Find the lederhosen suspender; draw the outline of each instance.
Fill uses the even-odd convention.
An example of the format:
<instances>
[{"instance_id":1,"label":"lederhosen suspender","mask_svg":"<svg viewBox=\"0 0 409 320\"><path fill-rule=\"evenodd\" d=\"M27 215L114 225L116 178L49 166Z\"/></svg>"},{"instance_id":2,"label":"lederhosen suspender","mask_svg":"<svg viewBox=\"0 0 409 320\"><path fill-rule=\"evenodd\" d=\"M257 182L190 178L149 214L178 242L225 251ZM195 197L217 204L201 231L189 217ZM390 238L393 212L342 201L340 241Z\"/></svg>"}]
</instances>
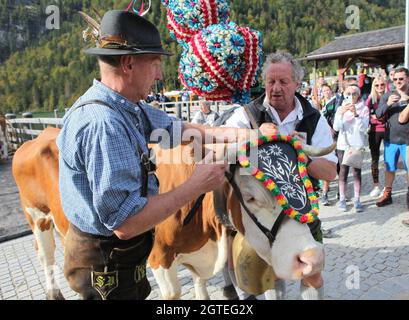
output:
<instances>
[{"instance_id":1,"label":"lederhosen suspender","mask_svg":"<svg viewBox=\"0 0 409 320\"><path fill-rule=\"evenodd\" d=\"M142 149L137 142L137 151L140 158L141 164L141 172L142 180L141 197L147 197L148 193L148 179L149 175L154 173L156 171L156 167L154 163L150 159L148 154L144 153ZM101 100L89 100L79 105L74 107L76 109L88 105L94 104L103 105L115 111L116 110L107 103ZM144 112L141 107L143 116L145 117L147 123L147 118Z\"/></svg>"}]
</instances>

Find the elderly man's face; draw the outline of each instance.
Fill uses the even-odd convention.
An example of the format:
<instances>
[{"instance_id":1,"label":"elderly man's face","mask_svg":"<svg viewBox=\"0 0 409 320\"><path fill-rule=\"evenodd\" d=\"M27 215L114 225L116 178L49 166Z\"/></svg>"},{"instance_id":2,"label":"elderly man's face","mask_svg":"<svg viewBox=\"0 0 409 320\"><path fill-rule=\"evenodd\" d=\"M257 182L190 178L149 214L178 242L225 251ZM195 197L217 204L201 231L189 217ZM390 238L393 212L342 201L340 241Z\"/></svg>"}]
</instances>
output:
<instances>
[{"instance_id":1,"label":"elderly man's face","mask_svg":"<svg viewBox=\"0 0 409 320\"><path fill-rule=\"evenodd\" d=\"M141 56L135 56L134 61L133 76L132 83L140 98L140 99L144 99L148 96L155 81L162 79L161 62L161 55L143 55Z\"/></svg>"},{"instance_id":2,"label":"elderly man's face","mask_svg":"<svg viewBox=\"0 0 409 320\"><path fill-rule=\"evenodd\" d=\"M284 112L292 109L294 106L295 93L299 86L299 83L295 82L292 77L292 64L285 62L278 63L274 63L269 66L266 71L266 80L265 78L266 94L270 105L274 107L278 111Z\"/></svg>"}]
</instances>

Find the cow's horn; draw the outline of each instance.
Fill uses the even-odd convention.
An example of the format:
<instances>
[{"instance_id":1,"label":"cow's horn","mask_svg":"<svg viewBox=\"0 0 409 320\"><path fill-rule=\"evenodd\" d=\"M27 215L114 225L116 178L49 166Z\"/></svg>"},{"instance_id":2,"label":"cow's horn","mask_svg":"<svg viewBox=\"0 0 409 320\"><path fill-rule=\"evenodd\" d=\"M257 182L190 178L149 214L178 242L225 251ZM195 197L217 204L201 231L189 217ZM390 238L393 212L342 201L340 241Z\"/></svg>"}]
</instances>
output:
<instances>
[{"instance_id":1,"label":"cow's horn","mask_svg":"<svg viewBox=\"0 0 409 320\"><path fill-rule=\"evenodd\" d=\"M319 148L311 146L312 145L303 144L303 146L302 146L304 151L308 156L317 157L323 156L328 154L335 150L336 146L336 142L333 143L333 144L327 147L323 148Z\"/></svg>"}]
</instances>

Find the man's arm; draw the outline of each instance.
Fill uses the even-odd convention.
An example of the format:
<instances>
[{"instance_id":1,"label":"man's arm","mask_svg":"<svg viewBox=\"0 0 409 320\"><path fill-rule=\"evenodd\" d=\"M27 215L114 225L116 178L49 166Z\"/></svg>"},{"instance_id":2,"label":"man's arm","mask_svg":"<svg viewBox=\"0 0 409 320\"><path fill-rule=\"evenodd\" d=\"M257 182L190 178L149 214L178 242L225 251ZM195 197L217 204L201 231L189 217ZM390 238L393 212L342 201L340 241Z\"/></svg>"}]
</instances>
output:
<instances>
[{"instance_id":1,"label":"man's arm","mask_svg":"<svg viewBox=\"0 0 409 320\"><path fill-rule=\"evenodd\" d=\"M187 203L196 199L202 194L210 191L221 185L224 180L224 172L227 167L223 164L198 164L191 178L177 188L166 193L149 197L146 205L136 214L125 220L123 224L118 227L114 232L121 240L128 240L153 228ZM208 155L213 157L213 152ZM205 162L207 161L208 157L206 157Z\"/></svg>"},{"instance_id":2,"label":"man's arm","mask_svg":"<svg viewBox=\"0 0 409 320\"><path fill-rule=\"evenodd\" d=\"M201 142L204 141L207 143L234 143L236 142L241 143L260 135L273 135L278 133L277 129L275 125L271 123L265 123L257 130L241 128L216 127L212 127L196 124L188 123L183 124L183 132L188 134L194 138L199 138Z\"/></svg>"},{"instance_id":3,"label":"man's arm","mask_svg":"<svg viewBox=\"0 0 409 320\"><path fill-rule=\"evenodd\" d=\"M334 180L337 174L336 169L337 158L333 151L331 153L322 157L312 159L307 168L309 175L314 178L323 180L330 181ZM312 145L319 148L327 147L333 144L331 129L327 122L322 115L319 120L314 134L312 138Z\"/></svg>"},{"instance_id":4,"label":"man's arm","mask_svg":"<svg viewBox=\"0 0 409 320\"><path fill-rule=\"evenodd\" d=\"M390 94L386 93L388 94L383 95L379 103L379 105L375 112L377 118L380 119L382 118L387 114L389 107L396 99L390 98Z\"/></svg>"},{"instance_id":5,"label":"man's arm","mask_svg":"<svg viewBox=\"0 0 409 320\"><path fill-rule=\"evenodd\" d=\"M404 110L400 112L398 121L399 121L400 124L405 124L409 122L409 105L407 106L406 106Z\"/></svg>"}]
</instances>

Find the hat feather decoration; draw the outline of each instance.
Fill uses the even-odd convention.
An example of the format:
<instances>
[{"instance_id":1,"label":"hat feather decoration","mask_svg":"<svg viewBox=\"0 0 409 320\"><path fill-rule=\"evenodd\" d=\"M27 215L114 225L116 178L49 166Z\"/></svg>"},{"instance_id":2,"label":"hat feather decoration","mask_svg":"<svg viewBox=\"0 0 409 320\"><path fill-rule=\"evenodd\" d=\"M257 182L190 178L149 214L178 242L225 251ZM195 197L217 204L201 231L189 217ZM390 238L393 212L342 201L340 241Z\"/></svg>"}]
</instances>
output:
<instances>
[{"instance_id":1,"label":"hat feather decoration","mask_svg":"<svg viewBox=\"0 0 409 320\"><path fill-rule=\"evenodd\" d=\"M100 42L100 22L98 22L87 14L82 11L79 11L79 13L88 26L83 32L83 37L86 42L89 38L93 39L98 45Z\"/></svg>"}]
</instances>

